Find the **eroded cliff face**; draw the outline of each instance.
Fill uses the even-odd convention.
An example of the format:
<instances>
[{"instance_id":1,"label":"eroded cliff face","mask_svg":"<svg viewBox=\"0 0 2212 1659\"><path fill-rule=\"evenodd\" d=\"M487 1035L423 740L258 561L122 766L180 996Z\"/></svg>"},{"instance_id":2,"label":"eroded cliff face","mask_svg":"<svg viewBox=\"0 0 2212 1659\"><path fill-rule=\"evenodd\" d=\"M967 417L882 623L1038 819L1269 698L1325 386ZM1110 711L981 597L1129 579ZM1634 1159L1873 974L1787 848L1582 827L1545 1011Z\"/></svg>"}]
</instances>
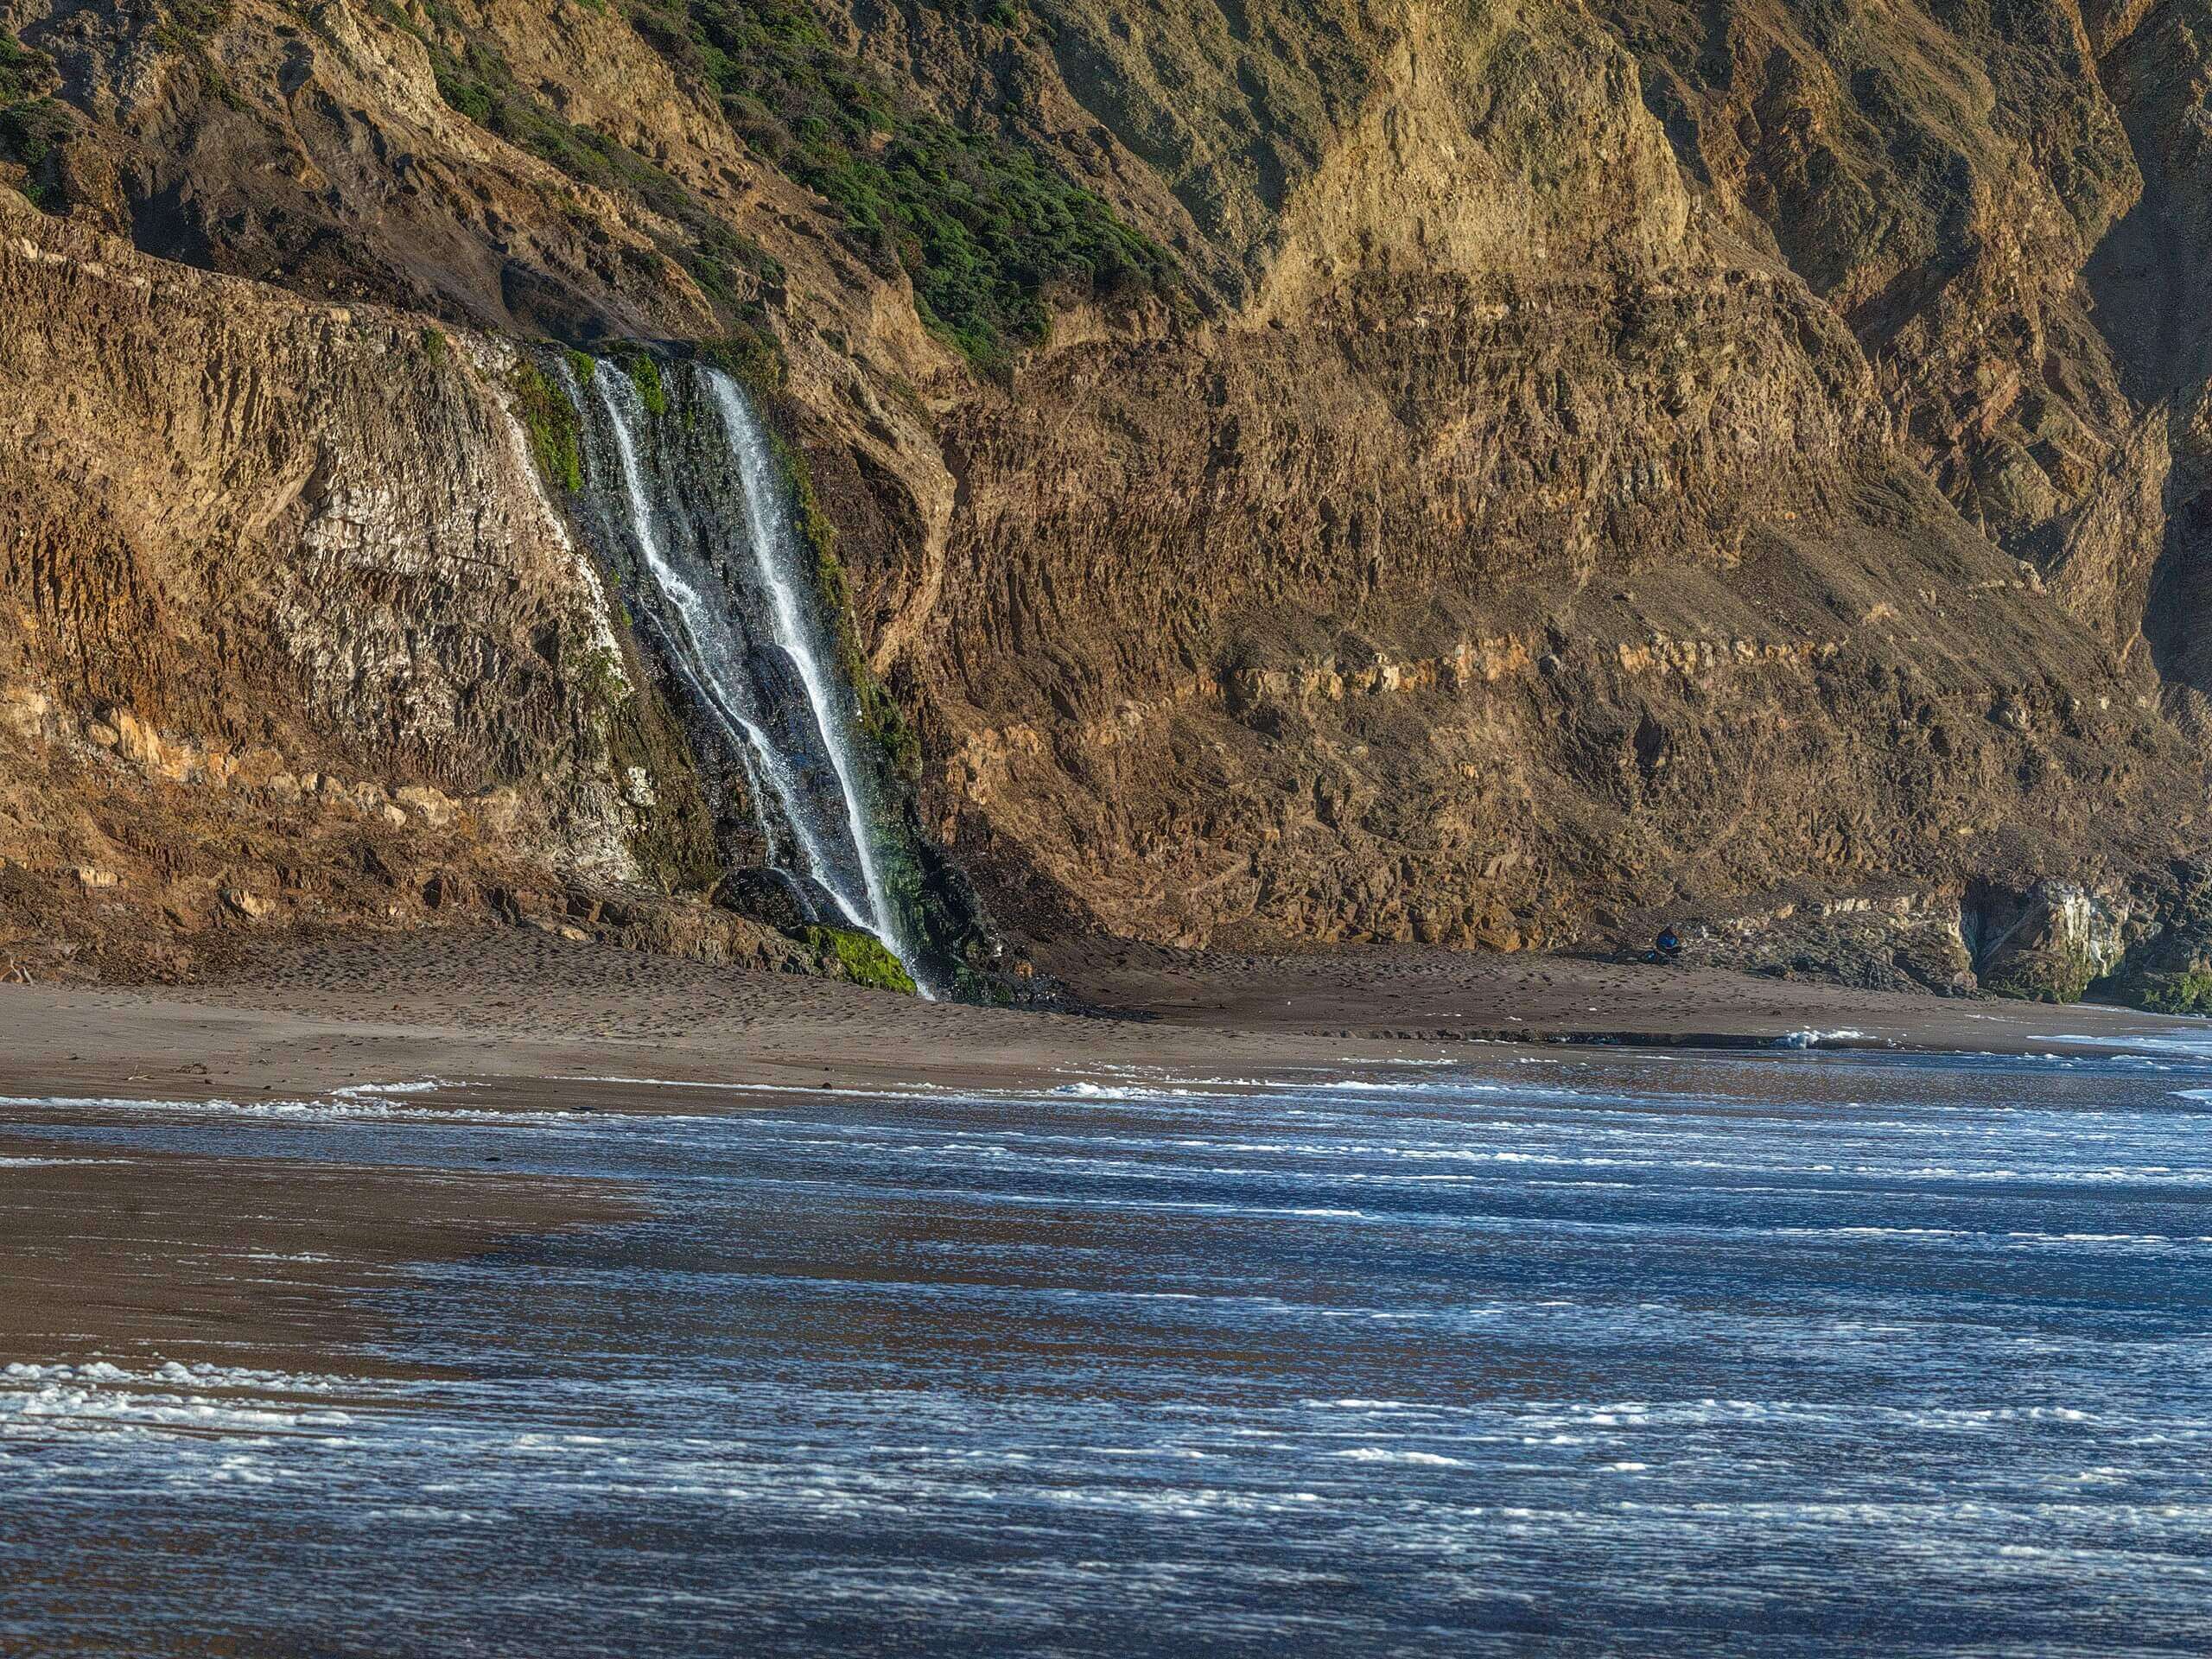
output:
<instances>
[{"instance_id":1,"label":"eroded cliff face","mask_svg":"<svg viewBox=\"0 0 2212 1659\"><path fill-rule=\"evenodd\" d=\"M5 152L52 219L21 231L3 325L43 354L9 428L10 487L38 506L9 543L10 597L31 608L64 567L65 609L133 618L132 627L17 646L21 774L81 818L120 762L82 732L113 708L181 742L269 749L279 768L514 802L511 820L456 806L467 848L610 893L702 880L679 738L646 812L594 718L582 640L609 614L499 423L505 334L710 345L753 378L834 522L870 668L919 735L919 815L1016 931L1255 945L1390 938L1512 948L1587 937L1665 909L1771 931L1859 892L1917 926L1993 883L2118 894L2145 938L2201 845L2208 678L2200 599L2212 518L2209 8L2200 1L1870 12L1812 4L1198 3L779 8L729 1L0 4L50 142ZM164 260L281 285L280 296L147 261L131 269L199 298L193 327L130 313L48 257L99 227ZM63 488L97 452L118 469L105 493ZM434 321L456 344L442 367L408 343ZM297 868L336 868L343 856L302 830ZM289 823L261 794L237 794L239 823ZM48 828L17 864L77 858ZM652 687L616 621L613 655Z\"/></svg>"},{"instance_id":2,"label":"eroded cliff face","mask_svg":"<svg viewBox=\"0 0 2212 1659\"><path fill-rule=\"evenodd\" d=\"M1986 175L1903 175L1895 155L1864 156L1885 111L1838 105L1865 41L1807 46L1796 102L1745 87L1736 58L1783 73L1750 23L1707 18L1711 142L1690 119L1666 31L1572 11L1411 8L1370 61L1370 98L1303 176L1287 179L1248 303L1223 324L1162 342L1072 347L966 421L947 446L973 506L952 532L965 598L950 606L946 639L968 728L943 779L947 832L984 868L1022 869L1042 927L1090 925L1183 943L1403 938L1506 945L1556 939L1661 907L1711 912L1746 894L1846 892L1892 879L1949 893L1975 872L2116 878L2188 842L2200 766L2141 645L2145 605L2166 525L2164 421L2125 403L2080 268L2131 197L2127 141L2106 103L2067 115L1960 73L1974 45L1933 29L1880 48L1914 56L1914 96ZM2094 417L2032 494L2032 510L1993 510L1994 478L2028 455L2025 426ZM2059 141L2012 123L2052 120L2076 160L2050 179L2031 163ZM1846 211L1845 162L1888 207Z\"/></svg>"},{"instance_id":3,"label":"eroded cliff face","mask_svg":"<svg viewBox=\"0 0 2212 1659\"><path fill-rule=\"evenodd\" d=\"M748 957L761 942L742 929L629 915L614 894L661 892L705 864L697 786L605 591L536 474L512 389L519 359L502 340L432 328L394 313L319 304L164 264L0 200L0 584L9 596L0 651L0 944L8 970L183 970L225 930L288 922L405 922L482 906L558 929L591 925Z\"/></svg>"}]
</instances>

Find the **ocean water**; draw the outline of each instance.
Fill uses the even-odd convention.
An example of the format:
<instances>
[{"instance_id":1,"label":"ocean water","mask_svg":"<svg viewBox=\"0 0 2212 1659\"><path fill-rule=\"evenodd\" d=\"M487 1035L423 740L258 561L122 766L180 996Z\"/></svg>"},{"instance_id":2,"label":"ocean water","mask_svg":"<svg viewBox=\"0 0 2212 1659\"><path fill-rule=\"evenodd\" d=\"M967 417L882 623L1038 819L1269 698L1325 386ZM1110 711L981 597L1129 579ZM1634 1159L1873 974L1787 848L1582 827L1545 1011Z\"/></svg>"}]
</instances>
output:
<instances>
[{"instance_id":1,"label":"ocean water","mask_svg":"<svg viewBox=\"0 0 2212 1659\"><path fill-rule=\"evenodd\" d=\"M2212 1069L2187 1051L2095 1058L2054 1043L2054 1058L2018 1061L1860 1055L1522 1057L1333 1077L1084 1077L1034 1095L797 1093L566 1081L519 1115L458 1087L253 1104L19 1101L0 1104L0 1205L100 1160L272 1160L385 1177L553 1179L625 1194L635 1212L459 1262L363 1263L327 1351L282 1369L139 1354L0 1354L0 1652L680 1656L742 1653L2195 1654L2212 1650ZM0 1288L49 1268L0 1262Z\"/></svg>"}]
</instances>

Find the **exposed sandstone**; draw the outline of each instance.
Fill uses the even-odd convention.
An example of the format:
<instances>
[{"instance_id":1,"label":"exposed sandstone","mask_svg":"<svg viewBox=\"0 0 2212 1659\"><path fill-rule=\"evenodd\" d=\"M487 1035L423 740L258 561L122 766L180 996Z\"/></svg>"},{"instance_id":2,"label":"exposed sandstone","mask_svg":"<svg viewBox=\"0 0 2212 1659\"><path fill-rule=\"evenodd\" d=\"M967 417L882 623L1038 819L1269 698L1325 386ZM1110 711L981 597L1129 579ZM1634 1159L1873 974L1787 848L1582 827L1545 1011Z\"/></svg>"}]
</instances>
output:
<instances>
[{"instance_id":1,"label":"exposed sandstone","mask_svg":"<svg viewBox=\"0 0 2212 1659\"><path fill-rule=\"evenodd\" d=\"M216 898L241 917L388 915L400 866L420 858L617 887L639 885L653 814L626 803L611 751L639 716L595 702L580 659L616 651L604 595L532 475L502 389L504 346L433 360L408 319L320 304L149 261L83 232L69 232L0 198L0 582L12 601L0 643L7 761L0 791L0 858L27 879L95 867L130 909L97 930L127 954L130 930L170 911L193 932ZM48 921L30 902L10 922L35 932Z\"/></svg>"},{"instance_id":2,"label":"exposed sandstone","mask_svg":"<svg viewBox=\"0 0 2212 1659\"><path fill-rule=\"evenodd\" d=\"M117 802L193 853L129 903L219 913L216 847L242 837L289 911L418 914L423 892L627 885L674 869L704 893L699 795L639 664L637 729L615 741L590 693L595 652L633 662L500 410L504 343L458 328L450 361L429 362L417 315L564 337L774 338L777 412L838 526L867 658L920 734L922 816L1016 930L1227 945L1392 940L1519 949L1637 926L1647 915L1769 916L1746 950L1940 988L1999 963L1964 936L2001 901L2042 915L2024 990L2080 976L2066 887L2126 910L2119 938L2193 969L2173 861L2201 853L2212 669L2201 625L2212 538L2212 15L2202 0L1858 17L1789 0L1672 4L1025 4L1010 27L954 10L820 8L825 46L902 101L1090 188L1179 261L1176 294L1045 293L1055 332L982 374L917 310L916 268L874 259L659 29L680 10L483 0L441 8L244 0L198 45L169 46L136 11L6 0L83 129L48 171L72 226L24 222L0 258L10 605L26 621L0 656L16 865L142 877ZM439 89L439 53L492 52L537 110L617 146L592 173L471 118ZM290 289L243 289L92 242L102 224L167 257ZM350 836L410 866L397 887L357 876ZM1904 891L1933 907L1886 918L1821 906Z\"/></svg>"}]
</instances>

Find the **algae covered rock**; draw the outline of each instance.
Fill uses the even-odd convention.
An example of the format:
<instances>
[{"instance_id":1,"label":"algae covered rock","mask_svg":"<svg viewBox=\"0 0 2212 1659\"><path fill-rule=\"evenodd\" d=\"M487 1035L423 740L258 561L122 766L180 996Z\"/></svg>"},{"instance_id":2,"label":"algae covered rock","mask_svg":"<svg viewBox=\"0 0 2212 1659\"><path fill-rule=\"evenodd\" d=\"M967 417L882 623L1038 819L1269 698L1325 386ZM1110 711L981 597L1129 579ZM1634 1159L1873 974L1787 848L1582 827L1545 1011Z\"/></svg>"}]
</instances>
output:
<instances>
[{"instance_id":1,"label":"algae covered rock","mask_svg":"<svg viewBox=\"0 0 2212 1659\"><path fill-rule=\"evenodd\" d=\"M2152 970L2128 976L2117 988L2120 995L2133 1005L2152 1012L2176 1014L2212 1015L2212 968L2192 966L2175 971Z\"/></svg>"},{"instance_id":2,"label":"algae covered rock","mask_svg":"<svg viewBox=\"0 0 2212 1659\"><path fill-rule=\"evenodd\" d=\"M2126 962L2106 988L2118 999L2152 1012L2177 1014L2212 1014L2212 874L2202 865L2191 863L2177 868L2177 890L2159 896L2155 910L2164 925L2131 950Z\"/></svg>"},{"instance_id":3,"label":"algae covered rock","mask_svg":"<svg viewBox=\"0 0 2212 1659\"><path fill-rule=\"evenodd\" d=\"M834 925L818 925L807 929L804 943L815 951L817 971L865 986L912 995L918 990L917 983L893 951L874 936L861 930Z\"/></svg>"}]
</instances>

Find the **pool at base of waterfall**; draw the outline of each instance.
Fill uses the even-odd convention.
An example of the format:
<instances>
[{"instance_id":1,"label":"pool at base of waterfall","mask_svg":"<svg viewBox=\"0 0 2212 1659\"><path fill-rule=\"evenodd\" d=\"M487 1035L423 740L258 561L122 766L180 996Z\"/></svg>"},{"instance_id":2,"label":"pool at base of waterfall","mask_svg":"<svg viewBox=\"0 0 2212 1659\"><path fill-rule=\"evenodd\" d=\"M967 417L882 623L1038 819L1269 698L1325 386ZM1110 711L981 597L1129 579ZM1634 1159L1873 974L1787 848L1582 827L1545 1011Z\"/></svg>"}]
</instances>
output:
<instances>
[{"instance_id":1,"label":"pool at base of waterfall","mask_svg":"<svg viewBox=\"0 0 2212 1659\"><path fill-rule=\"evenodd\" d=\"M69 1220L67 1196L111 1165L137 1167L149 1205L243 1160L271 1173L256 1213L311 1176L618 1197L622 1211L429 1261L337 1230L281 1261L187 1207L154 1217L130 1273L224 1274L345 1310L285 1353L146 1351L99 1339L0 1356L0 1649L22 1652L582 1655L902 1652L1772 1655L2202 1652L2212 1597L2212 1068L2192 1058L1953 1058L1821 1054L1508 1057L1464 1065L1233 1077L1091 1071L1028 1090L808 1091L561 1080L494 1108L459 1085L273 1103L16 1100L0 1104L0 1198L44 1221L8 1268L19 1294L53 1289L122 1224L120 1211Z\"/></svg>"}]
</instances>

